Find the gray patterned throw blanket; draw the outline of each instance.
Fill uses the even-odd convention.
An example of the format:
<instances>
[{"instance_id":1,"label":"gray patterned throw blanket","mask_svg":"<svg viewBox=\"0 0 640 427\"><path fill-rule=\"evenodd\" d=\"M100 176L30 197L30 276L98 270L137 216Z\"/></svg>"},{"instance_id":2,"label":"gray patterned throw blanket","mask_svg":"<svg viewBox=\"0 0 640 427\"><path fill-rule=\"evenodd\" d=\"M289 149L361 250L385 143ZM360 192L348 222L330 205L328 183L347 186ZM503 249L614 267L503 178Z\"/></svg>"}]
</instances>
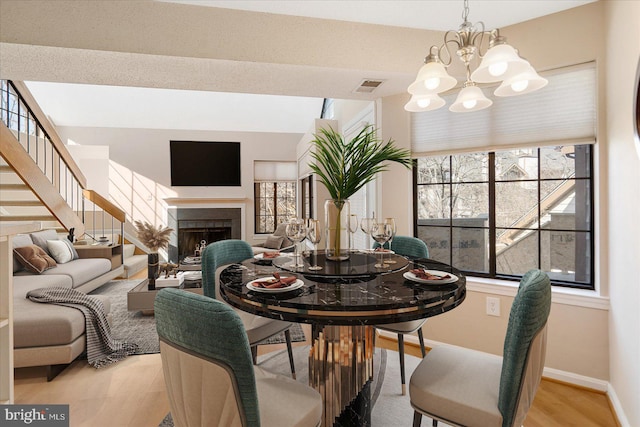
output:
<instances>
[{"instance_id":1,"label":"gray patterned throw blanket","mask_svg":"<svg viewBox=\"0 0 640 427\"><path fill-rule=\"evenodd\" d=\"M85 316L86 346L88 363L94 367L99 368L121 360L136 352L137 348L136 344L124 342L113 338L104 310L104 306L100 300L73 289L60 287L50 287L33 290L27 293L27 298L37 303L48 303L75 308L81 311Z\"/></svg>"}]
</instances>

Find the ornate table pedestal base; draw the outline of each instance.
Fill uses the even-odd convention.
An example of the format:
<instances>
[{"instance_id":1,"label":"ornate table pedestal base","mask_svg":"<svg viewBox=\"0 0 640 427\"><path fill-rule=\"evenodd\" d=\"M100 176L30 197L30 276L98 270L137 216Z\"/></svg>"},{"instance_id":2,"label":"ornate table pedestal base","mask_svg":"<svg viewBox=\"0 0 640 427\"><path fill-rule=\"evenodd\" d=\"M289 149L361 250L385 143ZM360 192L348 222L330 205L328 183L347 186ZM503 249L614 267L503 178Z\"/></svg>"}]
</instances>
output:
<instances>
[{"instance_id":1,"label":"ornate table pedestal base","mask_svg":"<svg viewBox=\"0 0 640 427\"><path fill-rule=\"evenodd\" d=\"M309 360L309 377L310 385L320 393L324 401L322 427L336 426L358 426L367 427L371 426L371 411L370 390L373 371L374 335L374 326L354 326L314 325L313 332L313 344L310 351Z\"/></svg>"}]
</instances>

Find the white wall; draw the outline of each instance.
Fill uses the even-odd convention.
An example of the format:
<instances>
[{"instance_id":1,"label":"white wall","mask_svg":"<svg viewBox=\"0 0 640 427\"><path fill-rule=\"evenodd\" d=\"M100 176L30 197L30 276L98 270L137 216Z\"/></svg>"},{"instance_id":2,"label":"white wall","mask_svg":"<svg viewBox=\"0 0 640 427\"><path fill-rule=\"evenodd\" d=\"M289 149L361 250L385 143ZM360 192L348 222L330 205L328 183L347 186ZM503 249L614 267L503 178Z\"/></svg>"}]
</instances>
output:
<instances>
[{"instance_id":1,"label":"white wall","mask_svg":"<svg viewBox=\"0 0 640 427\"><path fill-rule=\"evenodd\" d=\"M620 420L626 426L640 426L640 276L638 272L640 265L640 247L637 242L640 235L640 158L633 132L634 122L633 110L636 73L640 58L640 1L610 1L605 3L605 21L607 30L606 105L607 130L605 142L608 148L608 184L607 189L609 209L609 269L611 308L609 322L610 364L610 384L626 415L626 420Z\"/></svg>"},{"instance_id":2,"label":"white wall","mask_svg":"<svg viewBox=\"0 0 640 427\"><path fill-rule=\"evenodd\" d=\"M161 200L165 198L231 199L243 199L246 204L245 213L245 235L252 241L254 232L253 205L254 201L253 184L253 161L258 160L277 160L296 161L296 144L301 139L301 134L201 131L103 128L59 127L58 131L63 141L71 140L78 144L93 146L109 145L110 159L117 164L111 166L108 176L102 177L119 188L128 181L136 184L135 188L127 189L127 205L121 206L134 220L145 219L153 223L166 221L160 213L166 205ZM241 174L242 185L238 187L172 187L170 173L169 140L220 141L240 142L242 167Z\"/></svg>"}]
</instances>

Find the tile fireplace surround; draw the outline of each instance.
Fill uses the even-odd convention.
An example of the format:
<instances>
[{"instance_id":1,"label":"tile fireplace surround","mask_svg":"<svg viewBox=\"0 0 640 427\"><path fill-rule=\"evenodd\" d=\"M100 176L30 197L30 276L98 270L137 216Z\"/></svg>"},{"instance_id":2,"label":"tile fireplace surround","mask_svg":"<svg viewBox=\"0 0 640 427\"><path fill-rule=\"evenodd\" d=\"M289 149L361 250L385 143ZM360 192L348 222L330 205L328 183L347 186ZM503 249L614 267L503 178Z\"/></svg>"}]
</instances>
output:
<instances>
[{"instance_id":1,"label":"tile fireplace surround","mask_svg":"<svg viewBox=\"0 0 640 427\"><path fill-rule=\"evenodd\" d=\"M173 262L177 262L186 255L192 256L194 251L195 247L183 248L179 248L179 235L183 236L190 231L197 233L204 233L218 240L226 238L238 239L242 238L242 208L226 207L170 207L168 210L168 227L175 229L171 236L171 241L168 250L169 259ZM182 240L190 241L188 237L184 237ZM206 243L211 243L216 240L211 240Z\"/></svg>"}]
</instances>

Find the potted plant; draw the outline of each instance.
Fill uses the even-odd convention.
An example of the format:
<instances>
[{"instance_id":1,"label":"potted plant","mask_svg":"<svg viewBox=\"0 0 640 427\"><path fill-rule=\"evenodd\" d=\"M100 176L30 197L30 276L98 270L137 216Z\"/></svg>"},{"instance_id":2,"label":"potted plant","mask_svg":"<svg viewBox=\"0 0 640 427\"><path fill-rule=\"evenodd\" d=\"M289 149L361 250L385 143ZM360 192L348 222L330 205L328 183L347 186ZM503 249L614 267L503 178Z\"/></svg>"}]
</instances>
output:
<instances>
[{"instance_id":1,"label":"potted plant","mask_svg":"<svg viewBox=\"0 0 640 427\"><path fill-rule=\"evenodd\" d=\"M378 172L386 171L386 162L395 162L411 168L411 159L409 150L397 148L393 140L389 139L386 143L377 136L376 130L371 124L363 128L355 137L348 142L344 140L342 135L332 128L326 129L322 128L312 141L316 149L310 154L315 161L309 165L327 189L332 199L325 201L325 223L327 258L334 260L342 260L348 257L344 244L347 233L347 219L349 215L349 208L348 199L365 185L373 180Z\"/></svg>"},{"instance_id":2,"label":"potted plant","mask_svg":"<svg viewBox=\"0 0 640 427\"><path fill-rule=\"evenodd\" d=\"M158 275L159 258L158 249L164 249L168 246L171 232L174 230L171 228L156 227L147 222L135 221L134 224L136 229L138 240L152 251L148 255L148 290L155 290L155 281Z\"/></svg>"}]
</instances>

